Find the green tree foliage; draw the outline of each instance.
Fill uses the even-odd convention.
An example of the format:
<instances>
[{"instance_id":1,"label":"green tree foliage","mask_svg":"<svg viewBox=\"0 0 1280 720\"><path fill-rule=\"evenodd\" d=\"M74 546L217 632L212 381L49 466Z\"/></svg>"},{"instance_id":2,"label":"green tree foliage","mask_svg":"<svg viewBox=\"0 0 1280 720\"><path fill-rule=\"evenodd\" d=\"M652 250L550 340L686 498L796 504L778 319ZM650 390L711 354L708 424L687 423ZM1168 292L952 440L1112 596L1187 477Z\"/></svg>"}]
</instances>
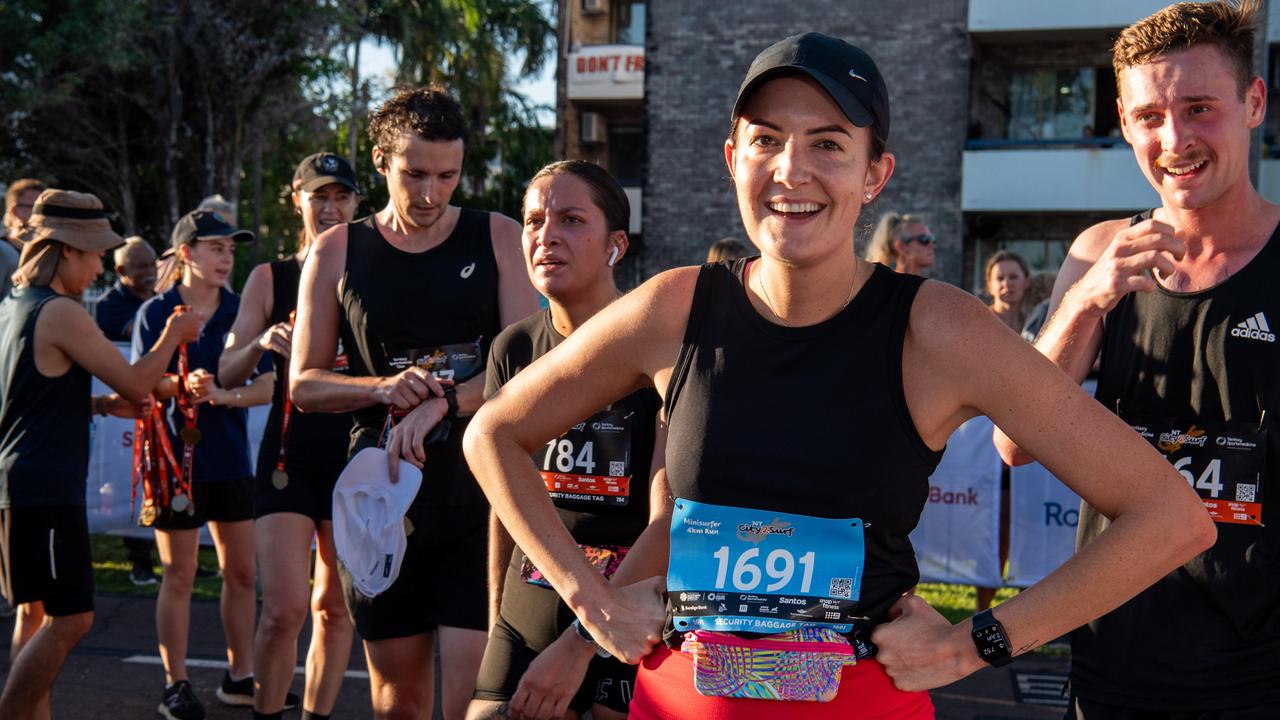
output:
<instances>
[{"instance_id":1,"label":"green tree foliage","mask_svg":"<svg viewBox=\"0 0 1280 720\"><path fill-rule=\"evenodd\" d=\"M34 174L60 186L94 192L110 208L120 231L140 234L163 247L176 220L206 196L217 192L240 205L239 222L247 227L255 218L272 233L291 224L292 211L276 199L278 177L267 166L286 165L284 186L298 158L332 142L332 128L317 115L303 91L307 83L322 80L343 69L329 57L337 39L336 13L303 1L258 2L250 0L14 0L0 5L0 35L6 39L0 52L0 95L8 121L0 131L6 176ZM239 250L245 262L262 255L261 248L249 246ZM247 271L246 262L236 269L241 278Z\"/></svg>"},{"instance_id":2,"label":"green tree foliage","mask_svg":"<svg viewBox=\"0 0 1280 720\"><path fill-rule=\"evenodd\" d=\"M517 215L525 181L551 154L551 133L538 126L536 109L510 88L513 79L536 73L549 58L553 34L545 0L35 0L0 0L0 179L35 175L61 187L92 192L102 198L120 232L142 235L162 249L177 218L214 192L238 203L238 224L258 231L259 240L237 249L236 287L254 263L293 251L300 223L286 190L299 159L320 150L352 154L365 193L362 211L378 209L386 199L379 175L368 165L367 106L382 94L359 77L352 52L364 38L376 38L397 48L400 84L440 84L459 97L473 126L460 201Z\"/></svg>"},{"instance_id":3,"label":"green tree foliage","mask_svg":"<svg viewBox=\"0 0 1280 720\"><path fill-rule=\"evenodd\" d=\"M364 28L394 44L398 52L398 82L407 85L438 85L453 93L467 113L471 132L464 168L463 200L517 216L523 187L533 172L551 159L551 133L538 125L537 108L511 89L512 80L536 75L552 56L554 30L549 19L550 3L533 0L373 0L361 5L367 12ZM521 59L517 67L513 67L513 58Z\"/></svg>"}]
</instances>

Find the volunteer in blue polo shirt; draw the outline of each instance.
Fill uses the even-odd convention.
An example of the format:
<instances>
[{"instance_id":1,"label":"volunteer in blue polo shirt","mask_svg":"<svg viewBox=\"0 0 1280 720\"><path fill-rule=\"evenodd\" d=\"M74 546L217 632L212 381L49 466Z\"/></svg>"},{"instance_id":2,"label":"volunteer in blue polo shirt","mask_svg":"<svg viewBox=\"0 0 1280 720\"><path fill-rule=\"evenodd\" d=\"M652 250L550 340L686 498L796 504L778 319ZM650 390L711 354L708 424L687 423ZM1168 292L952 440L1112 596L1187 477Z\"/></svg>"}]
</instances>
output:
<instances>
[{"instance_id":1,"label":"volunteer in blue polo shirt","mask_svg":"<svg viewBox=\"0 0 1280 720\"><path fill-rule=\"evenodd\" d=\"M157 633L167 684L158 711L164 717L180 720L200 720L205 716L202 705L191 690L186 667L190 597L197 566L198 530L207 521L215 542L223 581L220 606L230 668L216 694L226 704L252 705L252 646L255 612L255 544L253 523L252 468L250 464L246 407L269 402L274 378L268 361L261 362L258 376L245 388L220 388L214 379L226 337L238 312L240 298L225 287L232 269L236 240L252 238L252 233L232 227L215 212L198 210L183 217L174 229L161 280L178 280L176 285L146 302L139 310L133 337L133 353L139 356L156 342L166 317L180 305L199 315L205 323L198 340L176 353L168 372L186 377L169 377L157 387L157 396L171 399L166 405L164 419L175 463L190 486L189 495L175 490L168 505L162 503L153 525L164 571L157 603Z\"/></svg>"}]
</instances>

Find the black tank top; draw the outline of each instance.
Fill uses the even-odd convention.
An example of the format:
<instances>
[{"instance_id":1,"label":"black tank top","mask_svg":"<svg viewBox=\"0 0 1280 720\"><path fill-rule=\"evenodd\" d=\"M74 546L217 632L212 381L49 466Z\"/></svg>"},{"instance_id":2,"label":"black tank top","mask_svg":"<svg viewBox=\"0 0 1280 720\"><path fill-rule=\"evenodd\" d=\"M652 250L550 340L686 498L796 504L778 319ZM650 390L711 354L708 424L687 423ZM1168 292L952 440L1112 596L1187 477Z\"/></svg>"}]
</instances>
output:
<instances>
[{"instance_id":1,"label":"black tank top","mask_svg":"<svg viewBox=\"0 0 1280 720\"><path fill-rule=\"evenodd\" d=\"M827 321L807 327L783 327L767 321L750 306L742 277L748 261L704 265L699 274L685 335L667 394L668 434L667 475L674 497L721 505L756 508L827 518L861 517L866 523L866 556L858 612L873 625L886 621L889 606L918 582L919 574L909 534L916 525L928 496L928 479L942 456L923 443L909 414L902 385L902 355L910 309L922 278L895 273L879 265L849 305Z\"/></svg>"},{"instance_id":2,"label":"black tank top","mask_svg":"<svg viewBox=\"0 0 1280 720\"><path fill-rule=\"evenodd\" d=\"M421 253L410 253L397 249L385 240L371 217L348 225L348 247L341 295L342 317L340 338L349 355L351 375L387 377L397 373L393 358L418 355L449 346L478 345L478 356L454 380L462 382L483 371L488 346L501 329L499 310L499 275L490 235L490 214L462 208L454 231L440 245ZM461 440L468 418L455 419L449 441L428 448L421 499L427 495L434 504L456 505L486 502L461 455ZM376 444L386 418L386 407L379 405L356 411L351 451Z\"/></svg>"},{"instance_id":3,"label":"black tank top","mask_svg":"<svg viewBox=\"0 0 1280 720\"><path fill-rule=\"evenodd\" d=\"M304 413L295 406L291 410L289 448L286 454L286 470L303 480L334 481L347 462L347 448L353 420L349 413ZM258 455L256 474L261 479L269 478L276 466L280 447L283 415L283 391L287 378L289 361L273 351L272 358L276 379L269 413ZM270 325L288 321L291 312L296 309L301 268L293 257L270 263L273 286L273 308L269 320ZM341 341L334 370L345 372L347 363Z\"/></svg>"},{"instance_id":4,"label":"black tank top","mask_svg":"<svg viewBox=\"0 0 1280 720\"><path fill-rule=\"evenodd\" d=\"M576 542L586 545L632 545L649 523L649 487L656 420L662 402L653 387L632 393L570 429L534 454L534 461L543 471L552 471L543 477L561 518ZM501 618L533 649L542 651L571 624L575 616L552 589L528 584L522 576L526 558L519 547L515 547L509 562L501 603ZM486 398L491 396L527 366L565 340L553 327L550 310L542 310L504 329L493 342L486 378ZM631 474L626 497L595 494L581 484L571 487L557 473L614 475ZM582 440L592 438L596 449L584 457ZM625 433L630 442L618 447L619 433ZM626 470L616 472L608 467L623 462Z\"/></svg>"},{"instance_id":5,"label":"black tank top","mask_svg":"<svg viewBox=\"0 0 1280 720\"><path fill-rule=\"evenodd\" d=\"M1226 485L1225 501L1238 492L1262 501L1262 526L1217 521L1218 538L1214 546L1116 610L1074 633L1072 681L1082 697L1118 704L1198 710L1280 701L1280 489L1275 478L1280 455L1280 338L1280 296L1274 289L1280 273L1280 230L1247 265L1215 287L1195 293L1155 292L1130 293L1106 316L1097 399L1137 428L1151 441L1200 446L1177 452L1199 454L1180 468L1203 486L1200 494L1213 496L1215 480ZM1238 438L1261 445L1260 479L1249 473L1247 488L1233 492L1232 478L1205 476L1204 469ZM1087 543L1105 527L1106 519L1085 503L1081 517L1080 543ZM1217 432L1229 423L1241 432ZM1186 431L1177 437L1164 436L1171 430Z\"/></svg>"},{"instance_id":6,"label":"black tank top","mask_svg":"<svg viewBox=\"0 0 1280 720\"><path fill-rule=\"evenodd\" d=\"M91 406L91 377L87 371L73 363L67 372L57 377L47 377L37 370L34 354L35 329L38 316L48 301L61 296L47 287L16 288L0 305L0 475L0 507L68 506L84 508L90 436Z\"/></svg>"}]
</instances>

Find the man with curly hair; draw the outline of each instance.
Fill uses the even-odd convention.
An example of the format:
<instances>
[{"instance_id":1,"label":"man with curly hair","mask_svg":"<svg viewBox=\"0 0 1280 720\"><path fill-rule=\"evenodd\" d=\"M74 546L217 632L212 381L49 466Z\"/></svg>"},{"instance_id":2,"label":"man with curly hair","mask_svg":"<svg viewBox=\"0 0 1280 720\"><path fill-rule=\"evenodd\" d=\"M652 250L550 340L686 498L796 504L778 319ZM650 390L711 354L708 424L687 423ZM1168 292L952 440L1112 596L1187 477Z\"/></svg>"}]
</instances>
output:
<instances>
[{"instance_id":1,"label":"man with curly hair","mask_svg":"<svg viewBox=\"0 0 1280 720\"><path fill-rule=\"evenodd\" d=\"M290 373L292 400L303 411L354 412L351 454L376 445L385 447L394 464L401 458L423 470L423 484L406 516L407 546L396 581L374 598L362 594L345 566L341 574L347 601L365 645L376 717L431 717L434 691L433 642L439 633L444 717L461 720L471 697L486 641L488 618L486 566L488 506L461 453L462 430L483 401L485 357L489 343L503 327L536 311L537 297L525 273L519 224L499 214L460 208L449 203L461 177L467 129L459 103L439 88L404 89L373 113L370 124L373 166L386 178L389 202L372 217L333 228L320 236L302 271ZM339 338L349 354L349 374L332 372Z\"/></svg>"}]
</instances>

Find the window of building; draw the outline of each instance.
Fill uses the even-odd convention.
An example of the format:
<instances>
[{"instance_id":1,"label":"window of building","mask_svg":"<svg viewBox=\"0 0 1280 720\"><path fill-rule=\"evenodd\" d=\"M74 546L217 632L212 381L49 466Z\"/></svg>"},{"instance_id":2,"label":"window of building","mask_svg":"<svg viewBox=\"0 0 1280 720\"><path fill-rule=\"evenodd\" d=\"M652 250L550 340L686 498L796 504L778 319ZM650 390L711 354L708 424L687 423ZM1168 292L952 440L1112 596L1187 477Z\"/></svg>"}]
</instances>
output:
<instances>
[{"instance_id":1,"label":"window of building","mask_svg":"<svg viewBox=\"0 0 1280 720\"><path fill-rule=\"evenodd\" d=\"M608 170L625 186L637 186L642 185L645 153L643 126L636 124L632 125L610 123L608 129Z\"/></svg>"},{"instance_id":2,"label":"window of building","mask_svg":"<svg viewBox=\"0 0 1280 720\"><path fill-rule=\"evenodd\" d=\"M1012 139L1039 139L1043 140L1080 138L1093 134L1096 121L1096 75L1094 68L1014 70L1009 74L1009 115L1007 138Z\"/></svg>"},{"instance_id":3,"label":"window of building","mask_svg":"<svg viewBox=\"0 0 1280 720\"><path fill-rule=\"evenodd\" d=\"M645 40L646 2L629 2L625 0L615 4L615 34L617 44L626 45L637 45L644 46Z\"/></svg>"}]
</instances>

